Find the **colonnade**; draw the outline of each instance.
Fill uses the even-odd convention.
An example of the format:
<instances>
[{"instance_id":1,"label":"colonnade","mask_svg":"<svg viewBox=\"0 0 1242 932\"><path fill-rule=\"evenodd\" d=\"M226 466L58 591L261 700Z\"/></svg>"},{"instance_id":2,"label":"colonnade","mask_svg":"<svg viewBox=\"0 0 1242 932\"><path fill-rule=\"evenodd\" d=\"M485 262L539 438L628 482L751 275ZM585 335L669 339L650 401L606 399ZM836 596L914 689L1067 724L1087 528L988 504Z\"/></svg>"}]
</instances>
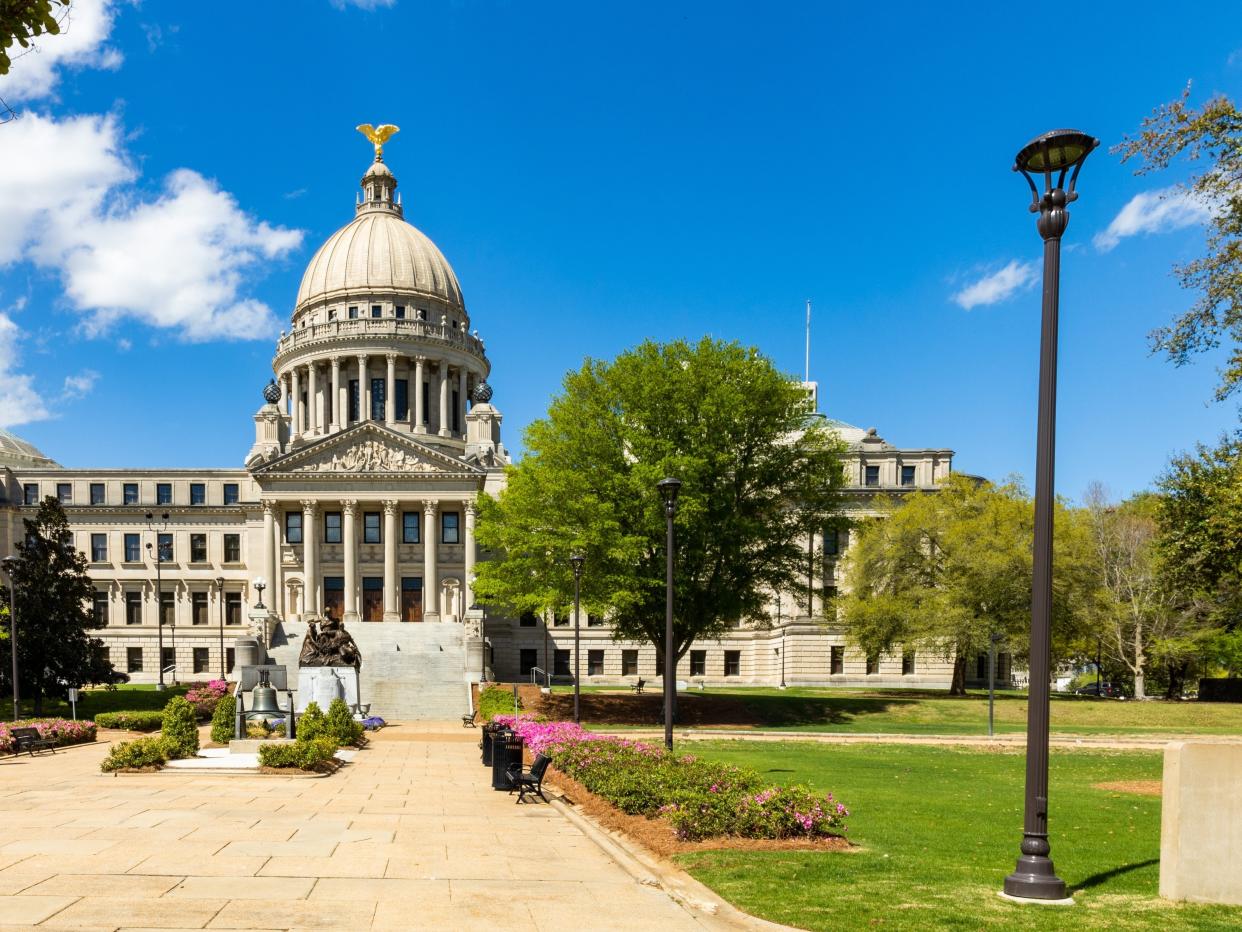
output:
<instances>
[{"instance_id":1,"label":"colonnade","mask_svg":"<svg viewBox=\"0 0 1242 932\"><path fill-rule=\"evenodd\" d=\"M416 434L427 434L433 425L441 438L464 434L469 391L480 376L468 367L423 355L409 356L396 353L371 354L359 353L300 363L281 373L282 410L290 419L290 441L333 433L360 421L370 420L373 408L372 383L373 360L381 356L385 363L384 376L383 422L390 427L402 426ZM397 419L396 392L399 362L405 369L406 381L414 383L407 395L405 418ZM357 378L359 390L357 419L350 419L349 380ZM453 430L453 390L456 386L457 432Z\"/></svg>"}]
</instances>

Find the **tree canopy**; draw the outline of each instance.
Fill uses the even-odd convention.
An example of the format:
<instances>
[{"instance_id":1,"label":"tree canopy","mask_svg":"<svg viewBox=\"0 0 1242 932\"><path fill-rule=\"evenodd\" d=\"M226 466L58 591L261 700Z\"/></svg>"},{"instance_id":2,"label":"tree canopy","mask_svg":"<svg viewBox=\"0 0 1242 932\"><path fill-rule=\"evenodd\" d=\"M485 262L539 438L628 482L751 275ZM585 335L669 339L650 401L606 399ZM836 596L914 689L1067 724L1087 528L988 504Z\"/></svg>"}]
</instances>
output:
<instances>
[{"instance_id":1,"label":"tree canopy","mask_svg":"<svg viewBox=\"0 0 1242 932\"><path fill-rule=\"evenodd\" d=\"M30 48L30 40L45 33L56 34L60 33L60 26L55 14L61 12L60 7L68 7L70 0L6 0L0 7L0 76L8 74L11 63L10 48L15 40L22 48Z\"/></svg>"},{"instance_id":2,"label":"tree canopy","mask_svg":"<svg viewBox=\"0 0 1242 932\"><path fill-rule=\"evenodd\" d=\"M844 478L841 441L810 408L802 388L753 348L705 338L698 342L644 343L610 361L589 360L567 376L546 417L531 424L525 435L526 456L508 472L508 485L497 499L481 499L477 538L493 558L480 563L475 588L480 599L514 611L564 611L572 604L573 580L568 558L575 551L586 555L581 592L590 612L609 615L618 638L647 640L664 650L665 578L665 514L655 483L667 476L682 480L675 521L675 656L680 657L695 638L716 636L744 618L764 622L771 591L806 590L808 532L836 524Z\"/></svg>"}]
</instances>

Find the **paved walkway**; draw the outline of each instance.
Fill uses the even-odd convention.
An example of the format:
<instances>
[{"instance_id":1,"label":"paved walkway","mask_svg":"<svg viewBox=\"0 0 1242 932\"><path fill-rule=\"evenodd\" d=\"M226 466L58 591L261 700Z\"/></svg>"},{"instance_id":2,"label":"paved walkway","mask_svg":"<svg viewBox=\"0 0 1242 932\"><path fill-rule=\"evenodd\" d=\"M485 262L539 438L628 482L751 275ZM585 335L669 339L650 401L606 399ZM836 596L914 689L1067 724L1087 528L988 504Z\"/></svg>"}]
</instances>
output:
<instances>
[{"instance_id":1,"label":"paved walkway","mask_svg":"<svg viewBox=\"0 0 1242 932\"><path fill-rule=\"evenodd\" d=\"M81 930L154 929L514 929L557 930L703 929L701 925L660 889L642 885L552 807L541 804L517 806L508 795L490 790L490 772L480 765L474 732L386 729L350 766L325 779L199 773L104 776L97 770L106 746L63 750L54 756L0 758L0 930L31 927Z\"/></svg>"}]
</instances>

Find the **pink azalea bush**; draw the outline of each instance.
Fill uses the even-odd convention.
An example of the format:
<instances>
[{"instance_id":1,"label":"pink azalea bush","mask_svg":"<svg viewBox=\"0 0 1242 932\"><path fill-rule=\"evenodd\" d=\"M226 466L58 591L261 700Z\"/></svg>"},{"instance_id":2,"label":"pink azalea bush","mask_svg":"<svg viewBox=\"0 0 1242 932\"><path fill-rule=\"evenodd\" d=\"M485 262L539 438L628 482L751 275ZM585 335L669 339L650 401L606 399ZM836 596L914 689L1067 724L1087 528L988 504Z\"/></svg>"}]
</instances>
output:
<instances>
[{"instance_id":1,"label":"pink azalea bush","mask_svg":"<svg viewBox=\"0 0 1242 932\"><path fill-rule=\"evenodd\" d=\"M721 836L773 839L819 837L843 834L849 810L831 794L823 795L801 786L769 786L755 771L675 753L637 741L591 733L570 722L540 722L525 716L497 716L492 720L512 728L534 754L547 753L558 769L626 813L666 818L679 838L690 840Z\"/></svg>"},{"instance_id":2,"label":"pink azalea bush","mask_svg":"<svg viewBox=\"0 0 1242 932\"><path fill-rule=\"evenodd\" d=\"M226 681L217 679L211 681L204 685L198 685L188 690L185 697L195 708L196 716L200 718L208 718L212 716L219 701L228 692L228 685Z\"/></svg>"},{"instance_id":3,"label":"pink azalea bush","mask_svg":"<svg viewBox=\"0 0 1242 932\"><path fill-rule=\"evenodd\" d=\"M16 741L12 735L12 729L17 728L35 727L42 737L51 740L58 746L62 746L94 741L96 737L96 725L90 721L75 721L56 718L24 720L14 723L0 723L0 753L13 753L16 749Z\"/></svg>"}]
</instances>

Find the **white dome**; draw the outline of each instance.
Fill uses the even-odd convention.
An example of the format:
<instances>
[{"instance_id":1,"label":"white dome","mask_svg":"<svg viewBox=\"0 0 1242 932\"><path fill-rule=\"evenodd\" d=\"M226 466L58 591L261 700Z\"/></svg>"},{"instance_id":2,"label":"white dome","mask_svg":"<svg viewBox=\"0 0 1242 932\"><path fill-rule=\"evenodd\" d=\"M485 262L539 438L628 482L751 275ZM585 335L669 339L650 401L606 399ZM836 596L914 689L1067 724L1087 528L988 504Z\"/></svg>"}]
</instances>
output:
<instances>
[{"instance_id":1,"label":"white dome","mask_svg":"<svg viewBox=\"0 0 1242 932\"><path fill-rule=\"evenodd\" d=\"M394 210L367 210L336 232L322 245L308 264L299 289L295 313L312 303L342 299L353 293L361 295L389 292L434 298L459 308L465 308L459 283L447 259L427 236L404 220Z\"/></svg>"}]
</instances>

